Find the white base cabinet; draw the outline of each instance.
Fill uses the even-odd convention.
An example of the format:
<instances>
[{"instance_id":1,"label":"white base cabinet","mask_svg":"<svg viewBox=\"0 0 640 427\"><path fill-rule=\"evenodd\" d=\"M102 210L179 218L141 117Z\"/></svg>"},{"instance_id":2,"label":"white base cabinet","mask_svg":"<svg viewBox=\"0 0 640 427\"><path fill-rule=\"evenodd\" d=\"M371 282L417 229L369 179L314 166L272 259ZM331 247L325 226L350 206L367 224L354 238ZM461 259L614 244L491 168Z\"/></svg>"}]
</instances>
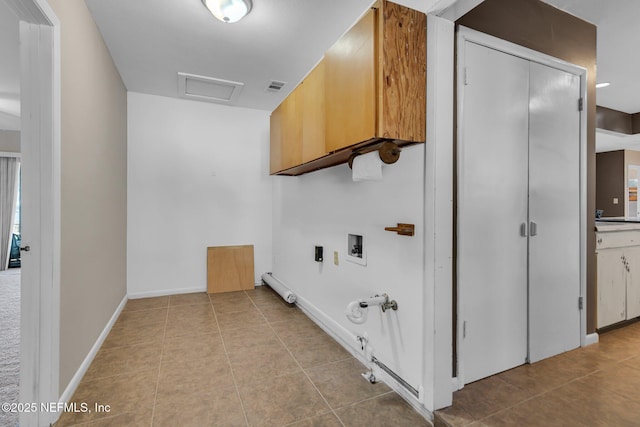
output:
<instances>
[{"instance_id":1,"label":"white base cabinet","mask_svg":"<svg viewBox=\"0 0 640 427\"><path fill-rule=\"evenodd\" d=\"M600 328L640 316L640 230L636 231L623 231L601 232L596 233L598 304L597 328Z\"/></svg>"},{"instance_id":2,"label":"white base cabinet","mask_svg":"<svg viewBox=\"0 0 640 427\"><path fill-rule=\"evenodd\" d=\"M629 271L627 272L626 291L626 319L632 319L640 316L640 246L636 247L626 248L624 255L629 267Z\"/></svg>"}]
</instances>

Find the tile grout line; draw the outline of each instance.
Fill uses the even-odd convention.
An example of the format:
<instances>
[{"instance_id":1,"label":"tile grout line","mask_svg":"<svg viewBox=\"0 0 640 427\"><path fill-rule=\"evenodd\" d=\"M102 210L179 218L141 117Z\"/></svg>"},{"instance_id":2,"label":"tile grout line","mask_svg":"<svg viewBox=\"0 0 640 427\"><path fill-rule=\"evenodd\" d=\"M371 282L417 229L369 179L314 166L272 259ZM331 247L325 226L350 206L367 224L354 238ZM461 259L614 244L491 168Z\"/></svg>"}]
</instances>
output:
<instances>
[{"instance_id":1,"label":"tile grout line","mask_svg":"<svg viewBox=\"0 0 640 427\"><path fill-rule=\"evenodd\" d=\"M114 378L124 375L150 371L153 369L143 369L130 372L118 373L111 375L103 376L92 378L86 378L86 372L81 382L91 382ZM72 427L88 425L98 421L114 419L121 415L128 413L133 413L132 411L128 411L122 413L104 417L96 418L98 419L84 421L80 423L73 423L68 426ZM132 347L144 345L148 345L154 341L146 341L127 345L121 345L113 347L105 348L102 345L98 351L109 351L113 350L119 352L128 347ZM147 311L157 309L164 309L161 307L150 308L135 310L136 312ZM93 360L89 368L94 364L95 360ZM163 345L161 345L161 358L162 356L162 349ZM54 425L58 425L59 419ZM152 420L153 418L153 407L152 409ZM120 320L120 315L116 321ZM166 316L165 318L165 328L166 326ZM167 314L168 312L168 305L167 307ZM159 374L159 367L158 369L158 376ZM126 311L129 312L135 312L133 311Z\"/></svg>"},{"instance_id":2,"label":"tile grout line","mask_svg":"<svg viewBox=\"0 0 640 427\"><path fill-rule=\"evenodd\" d=\"M231 364L231 361L219 323L217 318L217 314L210 294L208 294L210 302L210 305L214 315L214 319L216 320L216 324L220 337L227 362L230 370L237 396L239 400L245 421L245 425L249 426L247 411L246 411L235 375L234 370Z\"/></svg>"},{"instance_id":3,"label":"tile grout line","mask_svg":"<svg viewBox=\"0 0 640 427\"><path fill-rule=\"evenodd\" d=\"M601 368L595 369L586 374L574 378L549 389L535 394L514 404L496 411L477 419L474 419L471 423L466 425L471 425L487 419L496 415L498 415L532 400L570 384L586 378L606 370L606 366ZM627 361L635 358L638 356L630 356L630 357L617 360L612 359L609 361L611 365L620 366ZM510 385L519 388L519 386L503 378L499 379ZM468 412L462 404L458 404L462 409ZM619 396L624 397L623 395L613 392Z\"/></svg>"},{"instance_id":4,"label":"tile grout line","mask_svg":"<svg viewBox=\"0 0 640 427\"><path fill-rule=\"evenodd\" d=\"M598 369L596 370L558 385L549 389L533 395L514 404L496 411L481 418L475 420L470 424L476 423L491 417L502 413L533 400L567 385L583 379L602 371L602 369ZM516 386L503 379L502 378L502 380L513 386Z\"/></svg>"},{"instance_id":5,"label":"tile grout line","mask_svg":"<svg viewBox=\"0 0 640 427\"><path fill-rule=\"evenodd\" d=\"M343 427L347 427L345 425L334 409L329 403L325 397L320 391L298 360L293 354L289 348L286 344L277 333L262 311L255 303L251 297L247 294L249 298L266 322L269 327L301 370L307 379L311 384L316 391L320 396L327 406ZM303 420L298 420L294 422L302 421Z\"/></svg>"},{"instance_id":6,"label":"tile grout line","mask_svg":"<svg viewBox=\"0 0 640 427\"><path fill-rule=\"evenodd\" d=\"M158 367L158 372L156 382L156 386L153 403L151 417L150 426L152 427L154 423L154 419L156 414L156 408L158 391L163 359L164 355L164 350L166 337L166 333L168 324L169 313L171 305L170 304L171 296L167 303L167 314L165 320L165 326L164 324L162 343L160 357L160 363Z\"/></svg>"}]
</instances>

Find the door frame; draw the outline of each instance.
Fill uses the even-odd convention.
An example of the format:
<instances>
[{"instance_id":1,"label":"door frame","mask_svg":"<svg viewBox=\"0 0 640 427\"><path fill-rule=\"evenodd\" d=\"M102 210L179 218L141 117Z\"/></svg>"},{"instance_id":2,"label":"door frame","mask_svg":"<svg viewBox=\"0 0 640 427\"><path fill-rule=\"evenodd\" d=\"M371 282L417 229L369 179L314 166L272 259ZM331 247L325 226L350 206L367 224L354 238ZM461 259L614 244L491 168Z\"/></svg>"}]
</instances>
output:
<instances>
[{"instance_id":1,"label":"door frame","mask_svg":"<svg viewBox=\"0 0 640 427\"><path fill-rule=\"evenodd\" d=\"M543 53L512 43L460 25L456 36L457 48L456 84L457 92L457 123L463 123L464 109L464 81L463 76L465 64L465 42L469 41L498 51L570 73L580 78L580 95L583 100L583 105L587 106L587 69ZM579 179L580 217L579 221L580 231L580 282L579 297L586 302L586 287L587 207L587 124L586 109L580 112L580 140ZM464 306L463 301L465 292L464 285L458 282L457 321L457 384L459 389L464 388L464 365L463 332ZM580 345L584 347L587 343L586 323L586 308L583 303L583 308L580 312ZM461 144L464 138L464 130L458 125L456 132L457 144ZM456 165L460 164L460 159L456 158Z\"/></svg>"},{"instance_id":2,"label":"door frame","mask_svg":"<svg viewBox=\"0 0 640 427\"><path fill-rule=\"evenodd\" d=\"M20 22L21 102L21 150L27 149L36 152L39 157L39 164L25 167L22 175L33 182L38 194L31 195L23 194L23 198L32 197L37 212L25 211L23 217L29 216L34 226L33 230L26 230L22 244L31 246L30 261L23 264L21 291L21 337L20 402L47 403L58 402L60 394L59 389L60 247L60 212L61 190L60 182L61 112L61 76L60 21L46 0L3 0L15 12ZM20 425L24 427L48 425L57 420L59 414L55 412L41 412L39 407L37 412L21 412Z\"/></svg>"}]
</instances>

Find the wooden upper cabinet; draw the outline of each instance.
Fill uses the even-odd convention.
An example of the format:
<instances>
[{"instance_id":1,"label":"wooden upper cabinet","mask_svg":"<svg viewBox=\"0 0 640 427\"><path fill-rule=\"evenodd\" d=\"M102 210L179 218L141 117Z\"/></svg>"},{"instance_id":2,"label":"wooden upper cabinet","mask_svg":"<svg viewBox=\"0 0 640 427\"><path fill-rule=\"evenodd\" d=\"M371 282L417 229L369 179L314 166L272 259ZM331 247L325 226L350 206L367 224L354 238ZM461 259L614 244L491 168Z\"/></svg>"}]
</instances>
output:
<instances>
[{"instance_id":1,"label":"wooden upper cabinet","mask_svg":"<svg viewBox=\"0 0 640 427\"><path fill-rule=\"evenodd\" d=\"M372 9L325 53L325 83L326 129L326 145L327 151L331 152L374 137L376 128L376 114L375 43L376 10Z\"/></svg>"},{"instance_id":2,"label":"wooden upper cabinet","mask_svg":"<svg viewBox=\"0 0 640 427\"><path fill-rule=\"evenodd\" d=\"M379 32L378 67L378 124L377 137L390 138L404 141L425 142L426 134L426 15L422 13L384 0L378 18L380 31Z\"/></svg>"},{"instance_id":3,"label":"wooden upper cabinet","mask_svg":"<svg viewBox=\"0 0 640 427\"><path fill-rule=\"evenodd\" d=\"M307 77L302 84L302 136L302 164L323 156L327 153L325 145L325 101L324 97L325 89L325 64L322 60Z\"/></svg>"},{"instance_id":4,"label":"wooden upper cabinet","mask_svg":"<svg viewBox=\"0 0 640 427\"><path fill-rule=\"evenodd\" d=\"M302 131L303 127L302 118L302 85L299 85L272 113L270 119L270 173L274 174L302 163Z\"/></svg>"},{"instance_id":5,"label":"wooden upper cabinet","mask_svg":"<svg viewBox=\"0 0 640 427\"><path fill-rule=\"evenodd\" d=\"M270 120L270 173L274 174L326 155L325 139L324 90L324 65L322 61L309 74L305 80L293 90L291 94L272 112Z\"/></svg>"},{"instance_id":6,"label":"wooden upper cabinet","mask_svg":"<svg viewBox=\"0 0 640 427\"><path fill-rule=\"evenodd\" d=\"M426 18L423 13L386 1L381 1L370 11L326 53L326 145L329 153L371 139L382 138L413 142L424 142L426 138Z\"/></svg>"},{"instance_id":7,"label":"wooden upper cabinet","mask_svg":"<svg viewBox=\"0 0 640 427\"><path fill-rule=\"evenodd\" d=\"M426 141L426 15L397 4L381 0L339 40L326 52L323 60L271 115L271 174L297 175L348 161L351 151L386 140L394 140L399 146Z\"/></svg>"}]
</instances>

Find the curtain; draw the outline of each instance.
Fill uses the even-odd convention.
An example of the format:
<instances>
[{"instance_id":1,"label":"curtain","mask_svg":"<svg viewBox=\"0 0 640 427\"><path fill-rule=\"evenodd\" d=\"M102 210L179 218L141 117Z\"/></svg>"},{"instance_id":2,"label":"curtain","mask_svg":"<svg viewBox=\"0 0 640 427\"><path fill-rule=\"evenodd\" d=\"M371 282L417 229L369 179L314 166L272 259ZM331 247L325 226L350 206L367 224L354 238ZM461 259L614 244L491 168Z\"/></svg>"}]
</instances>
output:
<instances>
[{"instance_id":1,"label":"curtain","mask_svg":"<svg viewBox=\"0 0 640 427\"><path fill-rule=\"evenodd\" d=\"M0 270L5 270L8 264L12 239L15 208L15 203L17 184L18 159L14 157L0 157Z\"/></svg>"}]
</instances>

